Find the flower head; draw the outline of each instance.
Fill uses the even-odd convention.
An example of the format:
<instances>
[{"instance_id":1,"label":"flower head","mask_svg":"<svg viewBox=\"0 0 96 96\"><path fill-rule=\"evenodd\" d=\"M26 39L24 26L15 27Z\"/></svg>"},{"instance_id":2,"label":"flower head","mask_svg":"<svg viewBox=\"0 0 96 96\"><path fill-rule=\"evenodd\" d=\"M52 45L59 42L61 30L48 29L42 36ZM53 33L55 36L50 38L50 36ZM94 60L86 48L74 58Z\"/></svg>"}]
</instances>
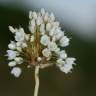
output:
<instances>
[{"instance_id":1,"label":"flower head","mask_svg":"<svg viewBox=\"0 0 96 96\"><path fill-rule=\"evenodd\" d=\"M11 41L8 45L9 50L7 50L8 61L9 59L10 61L8 64L8 66L12 68L11 73L12 74L16 77L18 77L20 76L22 71L21 67L18 66L21 64L25 64L26 62L27 66L25 67L29 67L30 66L32 68L36 66L39 66L40 68L44 68L44 66L48 64L48 66L51 65L55 65L60 68L61 71L66 73L70 72L73 67L72 65L74 65L75 58L69 58L67 55L66 51L60 47L65 47L69 45L69 41L70 41L68 37L66 36L65 35L63 30L62 32L59 22L55 20L55 17L53 13L50 14L43 9L42 8L40 12L35 12L30 11L29 14L29 25L28 27L30 32L28 33L30 34L25 33L24 29L21 27L17 29L18 28L14 28L11 26L9 26L9 30L14 34L14 41Z\"/></svg>"}]
</instances>

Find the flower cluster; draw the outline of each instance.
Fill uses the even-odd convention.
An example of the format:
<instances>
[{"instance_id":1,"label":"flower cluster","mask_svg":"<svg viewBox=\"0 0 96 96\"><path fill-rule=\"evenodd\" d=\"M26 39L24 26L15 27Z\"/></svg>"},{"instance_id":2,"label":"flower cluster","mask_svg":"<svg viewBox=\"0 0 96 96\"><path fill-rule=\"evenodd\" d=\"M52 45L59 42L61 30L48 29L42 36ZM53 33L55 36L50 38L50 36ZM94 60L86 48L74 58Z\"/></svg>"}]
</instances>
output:
<instances>
[{"instance_id":1,"label":"flower cluster","mask_svg":"<svg viewBox=\"0 0 96 96\"><path fill-rule=\"evenodd\" d=\"M70 39L66 36L65 37L65 32L61 30L61 28L59 22L55 20L55 17L53 13L50 14L47 12L42 8L40 12L35 12L30 11L29 14L29 25L28 27L30 32L29 34L25 33L24 29L21 27L18 29L11 26L9 26L9 29L14 35L15 40L10 42L8 46L9 50L7 50L8 61L9 59L10 61L8 64L8 66L12 68L11 73L12 74L16 77L19 77L21 74L22 70L20 65L23 64L27 64L25 65L29 68L33 67L38 66L41 68L44 68L53 65L55 65L60 68L60 70L66 73L71 72L71 68L72 69L74 64L75 58L69 57L67 55L66 51L64 50L65 47L69 45L69 43ZM63 46L64 48L62 48Z\"/></svg>"}]
</instances>

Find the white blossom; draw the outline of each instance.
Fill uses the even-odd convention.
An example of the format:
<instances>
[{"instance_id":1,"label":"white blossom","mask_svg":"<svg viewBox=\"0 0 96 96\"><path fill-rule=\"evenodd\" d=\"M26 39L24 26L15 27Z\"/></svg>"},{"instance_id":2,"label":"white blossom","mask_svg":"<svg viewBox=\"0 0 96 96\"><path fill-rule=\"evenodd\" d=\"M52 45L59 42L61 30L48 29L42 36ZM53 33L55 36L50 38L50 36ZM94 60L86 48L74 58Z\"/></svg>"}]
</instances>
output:
<instances>
[{"instance_id":1,"label":"white blossom","mask_svg":"<svg viewBox=\"0 0 96 96\"><path fill-rule=\"evenodd\" d=\"M27 47L27 46L26 42L23 42L21 41L16 43L17 48L20 47L18 48L23 48Z\"/></svg>"},{"instance_id":2,"label":"white blossom","mask_svg":"<svg viewBox=\"0 0 96 96\"><path fill-rule=\"evenodd\" d=\"M19 29L19 32L23 33L23 35L24 33L25 35L24 30L21 26Z\"/></svg>"},{"instance_id":3,"label":"white blossom","mask_svg":"<svg viewBox=\"0 0 96 96\"><path fill-rule=\"evenodd\" d=\"M50 31L52 27L51 23L47 23L46 26L46 31Z\"/></svg>"},{"instance_id":4,"label":"white blossom","mask_svg":"<svg viewBox=\"0 0 96 96\"><path fill-rule=\"evenodd\" d=\"M22 52L22 48L20 47L16 47L17 51Z\"/></svg>"},{"instance_id":5,"label":"white blossom","mask_svg":"<svg viewBox=\"0 0 96 96\"><path fill-rule=\"evenodd\" d=\"M16 43L13 41L12 40L8 46L8 48L13 50L16 49Z\"/></svg>"},{"instance_id":6,"label":"white blossom","mask_svg":"<svg viewBox=\"0 0 96 96\"><path fill-rule=\"evenodd\" d=\"M32 19L32 11L29 11L29 19Z\"/></svg>"},{"instance_id":7,"label":"white blossom","mask_svg":"<svg viewBox=\"0 0 96 96\"><path fill-rule=\"evenodd\" d=\"M57 54L60 52L60 48L58 47L57 46L56 50L53 51Z\"/></svg>"},{"instance_id":8,"label":"white blossom","mask_svg":"<svg viewBox=\"0 0 96 96\"><path fill-rule=\"evenodd\" d=\"M7 50L8 61L9 60L10 60L14 59L17 55L17 51L9 50Z\"/></svg>"},{"instance_id":9,"label":"white blossom","mask_svg":"<svg viewBox=\"0 0 96 96\"><path fill-rule=\"evenodd\" d=\"M30 39L30 42L33 42L34 40L34 36L32 35Z\"/></svg>"},{"instance_id":10,"label":"white blossom","mask_svg":"<svg viewBox=\"0 0 96 96\"><path fill-rule=\"evenodd\" d=\"M55 38L58 40L62 38L64 36L64 32L63 32L59 29L57 30L56 31Z\"/></svg>"},{"instance_id":11,"label":"white blossom","mask_svg":"<svg viewBox=\"0 0 96 96\"><path fill-rule=\"evenodd\" d=\"M72 57L68 57L66 60L66 64L70 65L74 64L76 63L74 63L76 59Z\"/></svg>"},{"instance_id":12,"label":"white blossom","mask_svg":"<svg viewBox=\"0 0 96 96\"><path fill-rule=\"evenodd\" d=\"M17 64L22 64L23 62L23 58L21 57L15 57L14 59Z\"/></svg>"},{"instance_id":13,"label":"white blossom","mask_svg":"<svg viewBox=\"0 0 96 96\"><path fill-rule=\"evenodd\" d=\"M36 32L35 31L36 24L35 19L32 19L29 24L29 28L28 26L30 32L32 33Z\"/></svg>"},{"instance_id":14,"label":"white blossom","mask_svg":"<svg viewBox=\"0 0 96 96\"><path fill-rule=\"evenodd\" d=\"M43 56L48 57L52 56L51 55L51 53L49 49L47 48L45 48L45 50L44 48L42 52Z\"/></svg>"},{"instance_id":15,"label":"white blossom","mask_svg":"<svg viewBox=\"0 0 96 96\"><path fill-rule=\"evenodd\" d=\"M30 34L25 34L25 40L28 41L30 37Z\"/></svg>"},{"instance_id":16,"label":"white blossom","mask_svg":"<svg viewBox=\"0 0 96 96\"><path fill-rule=\"evenodd\" d=\"M52 38L52 42L56 42L56 37L54 35Z\"/></svg>"},{"instance_id":17,"label":"white blossom","mask_svg":"<svg viewBox=\"0 0 96 96\"><path fill-rule=\"evenodd\" d=\"M54 51L58 48L56 43L54 42L50 42L48 45L48 49L52 51Z\"/></svg>"},{"instance_id":18,"label":"white blossom","mask_svg":"<svg viewBox=\"0 0 96 96\"><path fill-rule=\"evenodd\" d=\"M34 11L32 15L34 19L37 19L37 13Z\"/></svg>"},{"instance_id":19,"label":"white blossom","mask_svg":"<svg viewBox=\"0 0 96 96\"><path fill-rule=\"evenodd\" d=\"M47 11L44 16L44 21L47 22L49 18L49 15Z\"/></svg>"},{"instance_id":20,"label":"white blossom","mask_svg":"<svg viewBox=\"0 0 96 96\"><path fill-rule=\"evenodd\" d=\"M49 44L50 40L50 39L47 35L43 35L41 38L40 43L45 46Z\"/></svg>"},{"instance_id":21,"label":"white blossom","mask_svg":"<svg viewBox=\"0 0 96 96\"><path fill-rule=\"evenodd\" d=\"M53 22L55 19L55 17L53 13L50 14L50 18Z\"/></svg>"},{"instance_id":22,"label":"white blossom","mask_svg":"<svg viewBox=\"0 0 96 96\"><path fill-rule=\"evenodd\" d=\"M28 45L24 42L22 42L22 48L28 47L26 46Z\"/></svg>"},{"instance_id":23,"label":"white blossom","mask_svg":"<svg viewBox=\"0 0 96 96\"><path fill-rule=\"evenodd\" d=\"M45 32L45 26L46 25L42 24L40 26L40 31L43 36Z\"/></svg>"},{"instance_id":24,"label":"white blossom","mask_svg":"<svg viewBox=\"0 0 96 96\"><path fill-rule=\"evenodd\" d=\"M19 31L15 33L15 40L18 41L24 41L25 34L23 30L23 29L20 28L20 30L17 30Z\"/></svg>"},{"instance_id":25,"label":"white blossom","mask_svg":"<svg viewBox=\"0 0 96 96\"><path fill-rule=\"evenodd\" d=\"M68 36L63 36L60 41L60 45L63 47L65 47L69 45L69 38L66 37Z\"/></svg>"},{"instance_id":26,"label":"white blossom","mask_svg":"<svg viewBox=\"0 0 96 96\"><path fill-rule=\"evenodd\" d=\"M40 16L38 17L37 17L36 21L37 25L41 25L43 22L42 18Z\"/></svg>"},{"instance_id":27,"label":"white blossom","mask_svg":"<svg viewBox=\"0 0 96 96\"><path fill-rule=\"evenodd\" d=\"M51 30L49 31L49 35L52 36L53 36L56 31L55 27L51 28Z\"/></svg>"},{"instance_id":28,"label":"white blossom","mask_svg":"<svg viewBox=\"0 0 96 96\"><path fill-rule=\"evenodd\" d=\"M18 41L16 44L17 47L20 47L22 43L21 41Z\"/></svg>"},{"instance_id":29,"label":"white blossom","mask_svg":"<svg viewBox=\"0 0 96 96\"><path fill-rule=\"evenodd\" d=\"M21 68L17 67L15 67L11 70L11 74L15 76L17 78L20 76L22 71Z\"/></svg>"},{"instance_id":30,"label":"white blossom","mask_svg":"<svg viewBox=\"0 0 96 96\"><path fill-rule=\"evenodd\" d=\"M70 71L74 68L73 67L72 65L76 64L73 62L77 59L73 58L67 58L63 67L60 67L60 69L61 71L66 73L66 74L70 72L72 72Z\"/></svg>"},{"instance_id":31,"label":"white blossom","mask_svg":"<svg viewBox=\"0 0 96 96\"><path fill-rule=\"evenodd\" d=\"M16 31L12 26L9 26L9 30L13 33L17 32Z\"/></svg>"},{"instance_id":32,"label":"white blossom","mask_svg":"<svg viewBox=\"0 0 96 96\"><path fill-rule=\"evenodd\" d=\"M67 58L67 53L63 50L59 52L59 55L61 59L63 59Z\"/></svg>"},{"instance_id":33,"label":"white blossom","mask_svg":"<svg viewBox=\"0 0 96 96\"><path fill-rule=\"evenodd\" d=\"M16 62L14 61L12 61L8 63L9 68L10 67L12 67L16 66Z\"/></svg>"},{"instance_id":34,"label":"white blossom","mask_svg":"<svg viewBox=\"0 0 96 96\"><path fill-rule=\"evenodd\" d=\"M41 8L41 13L43 17L45 14L45 9L43 8Z\"/></svg>"},{"instance_id":35,"label":"white blossom","mask_svg":"<svg viewBox=\"0 0 96 96\"><path fill-rule=\"evenodd\" d=\"M30 22L30 25L34 27L36 26L35 18L34 20L33 18Z\"/></svg>"},{"instance_id":36,"label":"white blossom","mask_svg":"<svg viewBox=\"0 0 96 96\"><path fill-rule=\"evenodd\" d=\"M63 67L65 63L65 61L60 58L56 61L58 63L56 65L59 67Z\"/></svg>"},{"instance_id":37,"label":"white blossom","mask_svg":"<svg viewBox=\"0 0 96 96\"><path fill-rule=\"evenodd\" d=\"M28 26L30 27L28 27L30 32L33 33L35 32L35 27L31 25Z\"/></svg>"}]
</instances>

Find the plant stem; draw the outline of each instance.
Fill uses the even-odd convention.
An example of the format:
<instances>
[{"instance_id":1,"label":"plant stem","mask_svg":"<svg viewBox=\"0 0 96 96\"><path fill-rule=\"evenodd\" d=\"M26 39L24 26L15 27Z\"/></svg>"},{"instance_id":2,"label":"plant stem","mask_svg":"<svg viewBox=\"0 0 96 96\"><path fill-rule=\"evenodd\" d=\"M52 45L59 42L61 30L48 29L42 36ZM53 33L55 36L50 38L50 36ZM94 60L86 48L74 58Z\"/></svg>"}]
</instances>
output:
<instances>
[{"instance_id":1,"label":"plant stem","mask_svg":"<svg viewBox=\"0 0 96 96\"><path fill-rule=\"evenodd\" d=\"M34 96L38 96L39 84L39 66L36 66L35 69L35 75L34 73L35 77L35 87L34 92Z\"/></svg>"}]
</instances>

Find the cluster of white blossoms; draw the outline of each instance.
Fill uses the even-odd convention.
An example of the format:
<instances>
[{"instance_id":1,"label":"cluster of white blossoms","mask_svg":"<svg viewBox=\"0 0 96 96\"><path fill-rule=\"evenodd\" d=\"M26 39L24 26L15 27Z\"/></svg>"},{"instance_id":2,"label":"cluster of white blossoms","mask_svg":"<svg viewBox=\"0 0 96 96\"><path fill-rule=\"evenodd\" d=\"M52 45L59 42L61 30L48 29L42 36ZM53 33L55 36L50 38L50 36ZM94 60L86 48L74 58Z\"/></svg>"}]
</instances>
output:
<instances>
[{"instance_id":1,"label":"cluster of white blossoms","mask_svg":"<svg viewBox=\"0 0 96 96\"><path fill-rule=\"evenodd\" d=\"M55 20L55 17L53 13L50 14L47 12L42 8L40 12L35 12L30 11L29 14L29 25L28 27L30 32L29 34L25 33L24 29L21 27L18 29L11 26L9 26L9 29L14 35L15 40L10 42L10 43L8 46L9 50L7 50L8 61L9 60L8 66L12 68L11 73L12 74L16 77L18 77L21 75L22 71L22 64L26 64L26 67L31 68L35 67L36 66L40 66L40 68L44 68L47 66L55 65L60 68L61 71L66 73L71 72L71 68L72 69L74 64L75 58L69 57L68 57L66 52L64 49L65 47L69 45L69 43L70 39L64 34L65 32L61 30L61 28L59 22Z\"/></svg>"}]
</instances>

